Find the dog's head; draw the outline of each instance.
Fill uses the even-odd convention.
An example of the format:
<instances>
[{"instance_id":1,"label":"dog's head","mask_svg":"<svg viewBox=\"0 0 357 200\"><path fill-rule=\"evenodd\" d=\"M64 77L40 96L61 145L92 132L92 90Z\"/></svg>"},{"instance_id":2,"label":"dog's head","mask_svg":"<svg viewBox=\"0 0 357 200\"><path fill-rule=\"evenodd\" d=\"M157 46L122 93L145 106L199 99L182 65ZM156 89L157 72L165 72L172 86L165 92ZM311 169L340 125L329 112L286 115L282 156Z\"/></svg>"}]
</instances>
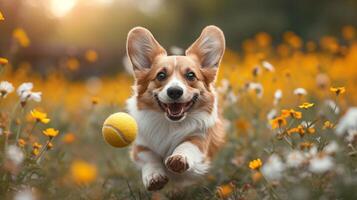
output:
<instances>
[{"instance_id":1,"label":"dog's head","mask_svg":"<svg viewBox=\"0 0 357 200\"><path fill-rule=\"evenodd\" d=\"M212 26L208 26L202 32L200 36L186 51L185 56L168 56L165 50L155 39L151 32L144 28L140 27L136 27L129 32L127 40L127 53L131 61L134 71L138 104L138 109L149 109L164 113L169 120L174 121L181 121L189 114L195 112L205 112L210 113L214 110L215 96L213 87L216 77L217 71L225 49L225 39L223 33L218 27Z\"/></svg>"}]
</instances>

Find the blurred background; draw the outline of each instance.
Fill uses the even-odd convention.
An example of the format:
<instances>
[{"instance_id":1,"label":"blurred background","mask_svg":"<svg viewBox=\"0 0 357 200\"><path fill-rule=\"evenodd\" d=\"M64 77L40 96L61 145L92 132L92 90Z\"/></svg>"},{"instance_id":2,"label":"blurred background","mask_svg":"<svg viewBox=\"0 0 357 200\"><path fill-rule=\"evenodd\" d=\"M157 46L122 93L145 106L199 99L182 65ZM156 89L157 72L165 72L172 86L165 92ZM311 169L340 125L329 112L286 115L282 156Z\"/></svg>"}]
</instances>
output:
<instances>
[{"instance_id":1,"label":"blurred background","mask_svg":"<svg viewBox=\"0 0 357 200\"><path fill-rule=\"evenodd\" d=\"M204 26L214 24L222 28L226 36L228 48L237 51L241 50L244 40L262 31L270 33L273 43L279 43L282 39L281 35L287 31L293 31L305 41L309 40L316 41L325 34L339 37L341 28L346 25L357 25L357 1L351 0L317 0L313 1L305 0L295 1L273 0L268 1L260 0L226 0L222 1L208 0L182 0L178 1L160 0L1 0L0 5L0 10L7 19L1 22L0 41L0 56L11 58L13 67L17 67L25 61L30 62L33 70L46 74L50 69L68 61L68 58L76 57L79 61L70 59L68 64L74 69L70 76L74 79L80 79L92 75L108 75L123 70L126 36L129 30L136 26L143 26L151 30L162 45L169 51L177 52L189 46L198 36ZM28 41L25 48L17 49L11 48L12 43L9 39L17 27L26 34ZM87 57L91 57L93 61L99 58L100 62L86 62L85 67L76 66ZM16 58L11 54L16 50Z\"/></svg>"},{"instance_id":2,"label":"blurred background","mask_svg":"<svg viewBox=\"0 0 357 200\"><path fill-rule=\"evenodd\" d=\"M57 0L0 0L0 199L99 199L164 199L147 192L142 183L140 173L129 160L128 148L114 148L105 143L101 134L103 122L110 114L125 110L125 102L132 93L133 78L130 73L131 67L125 52L126 37L129 30L136 26L143 26L149 29L170 54L181 54L199 35L205 26L213 24L223 29L227 42L227 48L218 74L216 87L226 123L227 143L213 162L212 169L202 182L184 192L181 197L170 198L171 192L165 193L166 199L217 199L217 197L231 199L356 199L357 177L357 92L357 0L301 0L297 1L277 0ZM58 130L58 135L52 138L45 131L51 128Z\"/></svg>"}]
</instances>

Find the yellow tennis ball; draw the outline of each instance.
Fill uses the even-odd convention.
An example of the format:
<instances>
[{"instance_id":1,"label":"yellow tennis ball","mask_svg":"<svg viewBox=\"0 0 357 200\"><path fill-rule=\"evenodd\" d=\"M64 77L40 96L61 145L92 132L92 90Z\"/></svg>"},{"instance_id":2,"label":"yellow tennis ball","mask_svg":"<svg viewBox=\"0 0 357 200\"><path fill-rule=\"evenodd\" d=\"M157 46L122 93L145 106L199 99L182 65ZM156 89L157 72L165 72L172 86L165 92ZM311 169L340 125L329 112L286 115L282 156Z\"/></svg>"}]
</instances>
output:
<instances>
[{"instance_id":1,"label":"yellow tennis ball","mask_svg":"<svg viewBox=\"0 0 357 200\"><path fill-rule=\"evenodd\" d=\"M123 147L127 146L132 143L135 139L137 134L138 129L136 121L133 117L126 113L120 112L119 112L109 116L104 122L102 130L102 133L105 141L111 145L115 147Z\"/></svg>"}]
</instances>

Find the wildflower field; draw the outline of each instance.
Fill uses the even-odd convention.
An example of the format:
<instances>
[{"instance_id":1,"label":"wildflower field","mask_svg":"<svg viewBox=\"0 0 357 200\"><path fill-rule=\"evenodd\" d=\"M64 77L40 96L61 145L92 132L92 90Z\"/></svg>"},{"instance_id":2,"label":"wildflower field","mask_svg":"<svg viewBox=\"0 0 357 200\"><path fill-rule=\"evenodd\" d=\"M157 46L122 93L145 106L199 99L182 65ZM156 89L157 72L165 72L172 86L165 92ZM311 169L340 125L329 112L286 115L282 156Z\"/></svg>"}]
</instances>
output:
<instances>
[{"instance_id":1,"label":"wildflower field","mask_svg":"<svg viewBox=\"0 0 357 200\"><path fill-rule=\"evenodd\" d=\"M101 66L101 55L93 49L87 49L78 57L65 57L41 73L36 72L30 62L19 60L18 51L33 44L23 28L15 28L7 40L11 42L11 48L0 57L0 199L225 199L357 199L357 110L356 106L357 100L357 32L354 26L343 26L338 36L322 36L319 41L305 41L290 30L282 34L279 43L273 43L272 36L265 32L259 32L254 37L245 39L239 52L227 50L220 68L217 84L219 104L223 111L226 121L227 142L213 161L212 168L206 177L196 185L179 191L147 192L143 187L139 171L129 159L129 148L113 148L104 142L101 132L103 122L110 114L125 110L125 101L131 94L132 76L123 64L121 72L111 76L88 77L82 80L72 80L71 75L90 65ZM7 20L1 13L0 20Z\"/></svg>"}]
</instances>

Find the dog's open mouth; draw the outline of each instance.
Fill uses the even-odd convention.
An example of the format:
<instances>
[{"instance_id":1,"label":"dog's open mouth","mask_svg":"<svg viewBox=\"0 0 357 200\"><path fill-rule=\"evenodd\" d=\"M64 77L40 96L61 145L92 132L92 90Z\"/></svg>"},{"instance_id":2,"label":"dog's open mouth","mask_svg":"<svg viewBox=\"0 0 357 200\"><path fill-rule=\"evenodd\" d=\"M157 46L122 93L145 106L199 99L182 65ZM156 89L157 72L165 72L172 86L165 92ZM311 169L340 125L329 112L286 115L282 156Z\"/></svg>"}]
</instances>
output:
<instances>
[{"instance_id":1,"label":"dog's open mouth","mask_svg":"<svg viewBox=\"0 0 357 200\"><path fill-rule=\"evenodd\" d=\"M164 103L160 101L157 95L155 95L155 97L161 109L165 112L167 117L171 120L174 121L178 121L182 119L186 116L186 114L193 106L197 100L198 96L199 95L194 95L192 99L188 102L184 103L175 102L171 103Z\"/></svg>"}]
</instances>

